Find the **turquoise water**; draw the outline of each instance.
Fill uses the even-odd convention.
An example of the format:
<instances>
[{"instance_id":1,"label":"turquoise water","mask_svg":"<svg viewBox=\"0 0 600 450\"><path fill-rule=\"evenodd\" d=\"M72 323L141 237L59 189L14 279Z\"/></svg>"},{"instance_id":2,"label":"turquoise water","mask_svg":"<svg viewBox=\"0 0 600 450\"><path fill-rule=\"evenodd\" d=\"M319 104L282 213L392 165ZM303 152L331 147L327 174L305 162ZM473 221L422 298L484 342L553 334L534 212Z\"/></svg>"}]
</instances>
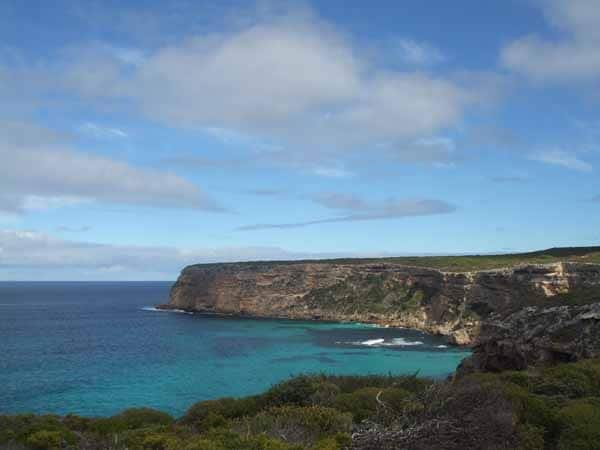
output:
<instances>
[{"instance_id":1,"label":"turquoise water","mask_svg":"<svg viewBox=\"0 0 600 450\"><path fill-rule=\"evenodd\" d=\"M209 317L193 314L155 311L148 307L167 301L170 283L0 283L0 413L32 412L65 414L69 412L89 416L109 415L132 406L148 406L179 415L196 401L224 396L242 396L261 392L274 383L300 373L369 374L410 374L418 371L420 375L439 377L449 374L468 353L461 349L445 347L442 339L410 330L378 328L364 325Z\"/></svg>"}]
</instances>

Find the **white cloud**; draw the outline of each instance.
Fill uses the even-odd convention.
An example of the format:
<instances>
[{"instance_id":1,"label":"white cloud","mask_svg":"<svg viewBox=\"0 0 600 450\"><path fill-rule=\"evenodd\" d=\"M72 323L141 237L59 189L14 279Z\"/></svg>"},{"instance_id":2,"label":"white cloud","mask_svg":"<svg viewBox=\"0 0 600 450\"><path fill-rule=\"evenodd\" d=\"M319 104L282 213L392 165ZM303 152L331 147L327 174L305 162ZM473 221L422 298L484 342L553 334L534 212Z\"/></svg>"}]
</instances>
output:
<instances>
[{"instance_id":1,"label":"white cloud","mask_svg":"<svg viewBox=\"0 0 600 450\"><path fill-rule=\"evenodd\" d=\"M600 54L598 50L600 43L600 8L597 2L593 0L547 0L538 2L550 24L566 36L553 39L543 38L536 35L524 36L506 46L501 53L501 61L507 67L523 74L535 80L555 82L574 81L595 81L600 74Z\"/></svg>"},{"instance_id":2,"label":"white cloud","mask_svg":"<svg viewBox=\"0 0 600 450\"><path fill-rule=\"evenodd\" d=\"M78 128L79 132L86 134L98 139L104 139L127 138L128 134L123 130L116 127L103 126L95 123L90 122L86 122Z\"/></svg>"},{"instance_id":3,"label":"white cloud","mask_svg":"<svg viewBox=\"0 0 600 450\"><path fill-rule=\"evenodd\" d=\"M561 150L553 150L549 151L541 152L531 156L531 159L548 164L560 166L573 170L584 172L590 172L594 169L591 164L579 158L575 155Z\"/></svg>"},{"instance_id":4,"label":"white cloud","mask_svg":"<svg viewBox=\"0 0 600 450\"><path fill-rule=\"evenodd\" d=\"M440 136L432 136L434 137L420 138L406 144L399 149L393 149L394 154L401 160L407 162L419 162L430 163L438 165L449 165L455 158L456 144L452 139Z\"/></svg>"},{"instance_id":5,"label":"white cloud","mask_svg":"<svg viewBox=\"0 0 600 450\"><path fill-rule=\"evenodd\" d=\"M44 209L76 203L82 201L105 201L113 203L169 207L179 207L217 210L217 206L192 183L172 173L135 167L123 162L70 149L68 143L48 130L23 123L0 123L0 134L4 138L0 144L0 209L14 213L22 212L28 209Z\"/></svg>"},{"instance_id":6,"label":"white cloud","mask_svg":"<svg viewBox=\"0 0 600 450\"><path fill-rule=\"evenodd\" d=\"M126 246L106 245L79 241L63 240L44 233L18 230L0 230L0 279L37 279L32 276L38 276L42 279L68 279L72 280L91 279L106 279L110 280L125 279L167 279L174 280L177 274L185 265L199 263L262 260L282 260L347 256L349 254L312 254L304 252L291 252L275 247L237 247L210 249L181 249L172 247Z\"/></svg>"},{"instance_id":7,"label":"white cloud","mask_svg":"<svg viewBox=\"0 0 600 450\"><path fill-rule=\"evenodd\" d=\"M56 227L56 231L67 233L83 233L91 230L91 227L86 225L82 226L75 227L69 226L63 226Z\"/></svg>"},{"instance_id":8,"label":"white cloud","mask_svg":"<svg viewBox=\"0 0 600 450\"><path fill-rule=\"evenodd\" d=\"M289 24L258 25L235 33L192 38L179 45L160 49L143 64L137 78L138 96L147 112L178 125L188 124L200 127L208 126L259 129L269 128L275 123L296 118L304 113L344 101L359 89L360 64L346 45L335 35L311 26Z\"/></svg>"},{"instance_id":9,"label":"white cloud","mask_svg":"<svg viewBox=\"0 0 600 450\"><path fill-rule=\"evenodd\" d=\"M596 0L538 0L538 3L542 6L544 13L549 21L561 30L573 33L576 39L586 39L591 38L595 40L600 40L600 30L598 26L600 22L600 11Z\"/></svg>"},{"instance_id":10,"label":"white cloud","mask_svg":"<svg viewBox=\"0 0 600 450\"><path fill-rule=\"evenodd\" d=\"M405 38L397 40L397 48L401 58L405 62L409 64L420 65L426 66L442 62L445 59L440 50L425 42L420 42L410 39Z\"/></svg>"},{"instance_id":11,"label":"white cloud","mask_svg":"<svg viewBox=\"0 0 600 450\"><path fill-rule=\"evenodd\" d=\"M443 201L428 199L413 200L409 199L397 199L391 198L382 203L367 202L352 195L333 193L324 193L313 197L314 201L330 209L344 211L344 215L326 218L309 220L301 222L285 223L268 223L255 224L239 227L238 231L248 231L270 229L289 229L330 223L353 222L389 219L446 214L454 212L456 207Z\"/></svg>"},{"instance_id":12,"label":"white cloud","mask_svg":"<svg viewBox=\"0 0 600 450\"><path fill-rule=\"evenodd\" d=\"M343 168L337 167L327 167L319 166L312 169L312 173L316 175L328 178L348 178L354 176L354 173L350 171Z\"/></svg>"},{"instance_id":13,"label":"white cloud","mask_svg":"<svg viewBox=\"0 0 600 450\"><path fill-rule=\"evenodd\" d=\"M314 201L328 208L334 209L362 211L371 209L369 203L355 195L335 192L322 192L313 197Z\"/></svg>"},{"instance_id":14,"label":"white cloud","mask_svg":"<svg viewBox=\"0 0 600 450\"><path fill-rule=\"evenodd\" d=\"M512 43L502 51L502 62L508 67L523 73L536 80L549 81L590 80L600 75L600 54L597 50L597 44L591 43L566 42L552 43L533 36L528 36Z\"/></svg>"},{"instance_id":15,"label":"white cloud","mask_svg":"<svg viewBox=\"0 0 600 450\"><path fill-rule=\"evenodd\" d=\"M406 160L417 160L420 154L403 145L406 141L433 134L460 121L467 107L488 100L481 91L490 88L482 83L464 82L432 75L422 71L384 69L330 25L314 17L291 18L286 16L251 24L228 32L198 35L144 53L144 58L131 65L106 52L80 50L80 57L66 69L63 86L93 99L125 100L150 118L174 126L207 130L227 140L240 136L252 136L283 147L288 154L302 153L302 159L312 162L308 168L322 165L324 154L354 150L380 142L397 144L398 152L410 153ZM425 64L441 57L428 45L406 39L400 41L400 51L415 64Z\"/></svg>"}]
</instances>

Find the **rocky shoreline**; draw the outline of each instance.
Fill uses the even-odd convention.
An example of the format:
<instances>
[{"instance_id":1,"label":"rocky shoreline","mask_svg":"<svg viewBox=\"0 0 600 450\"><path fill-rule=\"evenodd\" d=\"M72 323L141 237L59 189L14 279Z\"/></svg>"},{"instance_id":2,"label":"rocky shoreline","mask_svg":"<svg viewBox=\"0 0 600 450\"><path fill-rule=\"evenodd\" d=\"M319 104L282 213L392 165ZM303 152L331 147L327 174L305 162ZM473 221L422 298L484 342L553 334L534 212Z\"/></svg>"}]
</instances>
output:
<instances>
[{"instance_id":1,"label":"rocky shoreline","mask_svg":"<svg viewBox=\"0 0 600 450\"><path fill-rule=\"evenodd\" d=\"M568 301L570 295L600 289L600 265L583 263L526 264L511 268L469 272L446 272L439 270L384 262L380 263L349 264L331 262L261 263L214 264L190 266L184 269L171 291L169 302L157 308L245 317L369 323L382 326L412 328L432 334L445 336L450 344L475 346L483 324L489 318L496 321L528 306L550 306L553 302Z\"/></svg>"}]
</instances>

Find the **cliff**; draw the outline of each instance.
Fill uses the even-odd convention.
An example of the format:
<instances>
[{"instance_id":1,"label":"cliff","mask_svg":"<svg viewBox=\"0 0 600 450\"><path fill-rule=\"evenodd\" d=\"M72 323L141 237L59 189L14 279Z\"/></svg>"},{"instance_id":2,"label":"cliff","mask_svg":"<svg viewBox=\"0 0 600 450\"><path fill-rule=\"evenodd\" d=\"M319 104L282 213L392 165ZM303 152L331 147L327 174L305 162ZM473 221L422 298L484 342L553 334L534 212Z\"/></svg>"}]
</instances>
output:
<instances>
[{"instance_id":1,"label":"cliff","mask_svg":"<svg viewBox=\"0 0 600 450\"><path fill-rule=\"evenodd\" d=\"M600 288L600 265L580 262L555 262L547 264L526 264L504 269L462 272L452 272L431 268L409 266L394 262L378 262L370 260L363 262L336 261L239 263L196 265L185 268L172 289L169 303L160 307L191 311L278 318L353 321L414 328L435 334L446 335L451 343L471 345L479 334L482 321L493 314L506 316L526 306L569 302L572 295Z\"/></svg>"},{"instance_id":2,"label":"cliff","mask_svg":"<svg viewBox=\"0 0 600 450\"><path fill-rule=\"evenodd\" d=\"M596 303L585 305L567 305L551 307L528 307L504 317L494 314L482 323L480 334L476 339L472 355L461 363L457 373L463 374L475 371L496 372L507 370L523 370L530 366L550 365L563 362L573 362L585 359L600 357L600 295L597 295Z\"/></svg>"}]
</instances>

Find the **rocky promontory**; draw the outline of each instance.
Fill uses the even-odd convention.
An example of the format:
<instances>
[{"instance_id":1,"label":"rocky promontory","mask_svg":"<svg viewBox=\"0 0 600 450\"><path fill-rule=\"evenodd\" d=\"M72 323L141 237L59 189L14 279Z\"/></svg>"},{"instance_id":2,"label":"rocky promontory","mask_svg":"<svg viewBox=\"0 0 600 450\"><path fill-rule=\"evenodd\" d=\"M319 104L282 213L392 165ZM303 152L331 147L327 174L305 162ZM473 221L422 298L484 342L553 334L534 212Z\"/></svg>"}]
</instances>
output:
<instances>
[{"instance_id":1,"label":"rocky promontory","mask_svg":"<svg viewBox=\"0 0 600 450\"><path fill-rule=\"evenodd\" d=\"M462 345L472 345L480 333L483 322L495 317L496 321L529 306L549 306L569 301L570 296L600 288L600 264L561 261L544 264L522 264L508 268L459 272L425 267L417 267L395 262L371 260L367 261L324 261L223 263L190 266L184 269L172 289L169 302L163 308L208 313L228 314L258 317L361 322L418 329L429 333L447 336L450 342Z\"/></svg>"}]
</instances>

